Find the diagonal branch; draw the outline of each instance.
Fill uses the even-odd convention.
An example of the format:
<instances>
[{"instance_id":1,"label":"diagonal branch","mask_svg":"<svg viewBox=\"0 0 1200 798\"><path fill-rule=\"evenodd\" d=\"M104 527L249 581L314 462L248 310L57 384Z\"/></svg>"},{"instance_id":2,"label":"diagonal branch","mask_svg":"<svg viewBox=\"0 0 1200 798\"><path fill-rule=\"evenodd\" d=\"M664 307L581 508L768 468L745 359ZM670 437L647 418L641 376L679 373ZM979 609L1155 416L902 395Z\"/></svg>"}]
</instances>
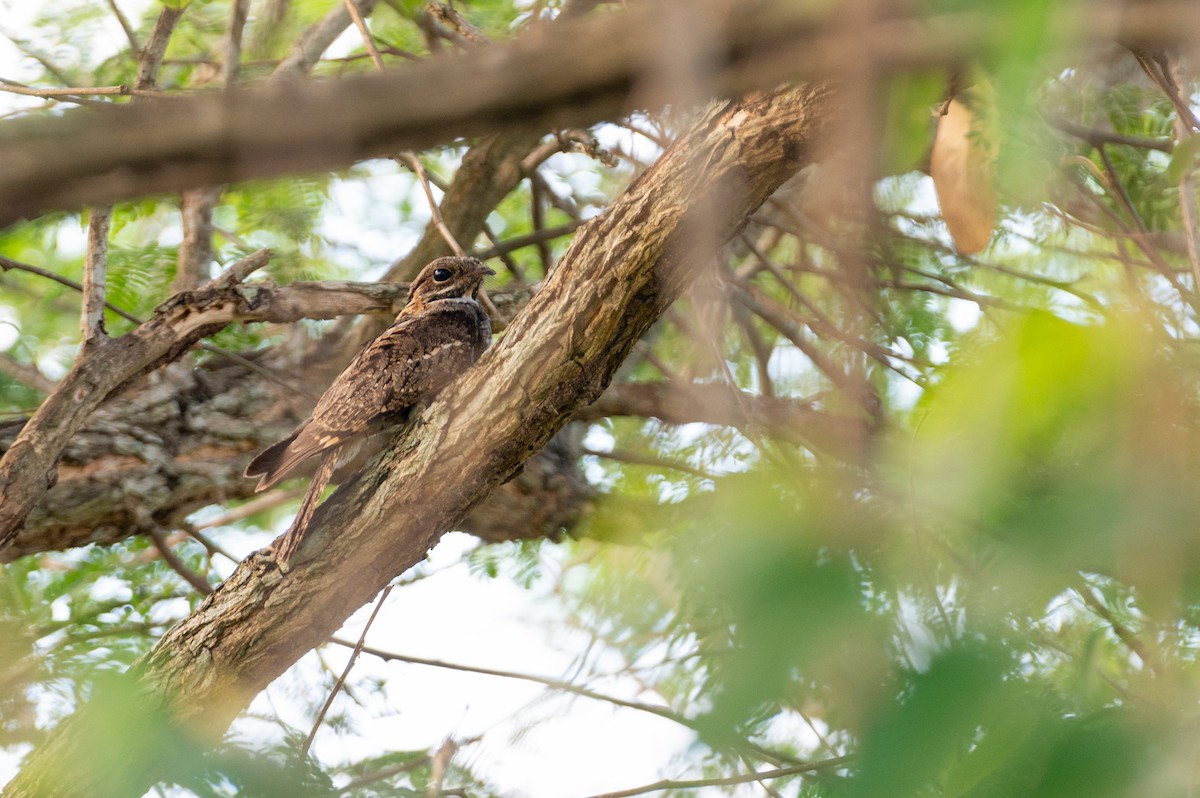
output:
<instances>
[{"instance_id":1,"label":"diagonal branch","mask_svg":"<svg viewBox=\"0 0 1200 798\"><path fill-rule=\"evenodd\" d=\"M392 449L345 484L320 508L287 576L281 575L270 555L252 555L187 619L168 632L134 670L155 704L169 704L177 720L217 736L258 691L307 651L325 640L348 616L397 575L422 559L430 546L539 450L580 408L598 397L635 343L689 282L692 263L713 255L692 251L693 240L727 240L764 199L811 157L812 140L822 132L830 111L830 94L823 86L769 93L715 108L581 232L544 286L475 368L414 420L408 432ZM33 752L4 796L61 795L82 790L96 778L75 756L91 726L86 707ZM137 738L152 733L135 723L123 745L132 755L114 765L127 768L128 792L138 794L160 777L165 763L135 754L154 740ZM711 236L696 236L693 225L709 224Z\"/></svg>"},{"instance_id":2,"label":"diagonal branch","mask_svg":"<svg viewBox=\"0 0 1200 798\"><path fill-rule=\"evenodd\" d=\"M270 81L276 83L291 80L302 76L310 71L323 54L352 22L351 15L344 5L338 3L323 18L310 28L301 36L288 54L271 75ZM358 0L357 9L360 14L369 14L375 7L377 0Z\"/></svg>"},{"instance_id":3,"label":"diagonal branch","mask_svg":"<svg viewBox=\"0 0 1200 798\"><path fill-rule=\"evenodd\" d=\"M138 67L135 83L135 88L145 90L155 88L157 76L171 36L177 23L187 9L187 4L181 4L176 7L170 4L163 4L148 42L138 54Z\"/></svg>"}]
</instances>

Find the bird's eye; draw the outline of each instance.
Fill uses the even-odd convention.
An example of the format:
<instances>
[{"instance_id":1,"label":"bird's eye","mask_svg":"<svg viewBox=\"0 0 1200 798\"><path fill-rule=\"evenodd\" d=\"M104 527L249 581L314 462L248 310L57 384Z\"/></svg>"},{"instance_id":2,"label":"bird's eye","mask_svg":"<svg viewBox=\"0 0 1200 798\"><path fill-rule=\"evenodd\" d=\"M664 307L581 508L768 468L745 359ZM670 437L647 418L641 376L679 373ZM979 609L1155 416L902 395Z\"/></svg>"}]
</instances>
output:
<instances>
[{"instance_id":1,"label":"bird's eye","mask_svg":"<svg viewBox=\"0 0 1200 798\"><path fill-rule=\"evenodd\" d=\"M451 278L451 270L444 268L438 268L433 273L433 279L437 282L445 282Z\"/></svg>"}]
</instances>

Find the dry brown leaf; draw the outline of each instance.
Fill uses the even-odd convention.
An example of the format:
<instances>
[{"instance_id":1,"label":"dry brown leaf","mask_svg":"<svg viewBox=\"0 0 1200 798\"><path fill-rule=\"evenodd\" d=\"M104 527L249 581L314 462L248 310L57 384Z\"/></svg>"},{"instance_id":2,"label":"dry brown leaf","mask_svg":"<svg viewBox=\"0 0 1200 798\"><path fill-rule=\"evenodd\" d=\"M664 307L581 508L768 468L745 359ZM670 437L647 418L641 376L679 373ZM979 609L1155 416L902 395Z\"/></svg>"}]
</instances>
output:
<instances>
[{"instance_id":1,"label":"dry brown leaf","mask_svg":"<svg viewBox=\"0 0 1200 798\"><path fill-rule=\"evenodd\" d=\"M939 118L935 140L932 148L930 169L943 218L958 251L964 254L979 252L987 246L996 222L996 198L994 180L995 150L985 136L976 114L960 100L953 99L945 114Z\"/></svg>"}]
</instances>

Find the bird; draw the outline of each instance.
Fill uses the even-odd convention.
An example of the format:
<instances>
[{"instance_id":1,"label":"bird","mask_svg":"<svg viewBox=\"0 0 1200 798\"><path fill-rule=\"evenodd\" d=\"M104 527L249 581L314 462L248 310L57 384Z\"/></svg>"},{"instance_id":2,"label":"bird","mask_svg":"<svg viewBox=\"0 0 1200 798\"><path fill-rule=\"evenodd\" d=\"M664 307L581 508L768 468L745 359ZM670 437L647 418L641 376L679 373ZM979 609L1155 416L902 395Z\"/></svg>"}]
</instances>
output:
<instances>
[{"instance_id":1,"label":"bird","mask_svg":"<svg viewBox=\"0 0 1200 798\"><path fill-rule=\"evenodd\" d=\"M338 464L340 453L384 421L402 421L417 403L432 396L474 363L491 341L491 321L477 298L484 278L496 273L474 257L441 257L428 263L410 284L407 301L391 325L356 355L318 400L310 417L289 435L255 456L244 471L247 478L259 477L256 493L272 487L308 459L322 453L322 458L294 521L276 549L276 559L285 567L299 545L320 496Z\"/></svg>"}]
</instances>

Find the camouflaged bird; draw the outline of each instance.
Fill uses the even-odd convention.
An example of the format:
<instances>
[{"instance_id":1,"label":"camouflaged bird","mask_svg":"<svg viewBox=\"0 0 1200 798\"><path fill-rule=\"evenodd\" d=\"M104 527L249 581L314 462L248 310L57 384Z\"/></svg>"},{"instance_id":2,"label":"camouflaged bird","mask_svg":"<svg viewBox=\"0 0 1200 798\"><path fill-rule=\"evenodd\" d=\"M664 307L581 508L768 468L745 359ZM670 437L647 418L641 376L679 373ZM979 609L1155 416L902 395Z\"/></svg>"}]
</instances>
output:
<instances>
[{"instance_id":1,"label":"camouflaged bird","mask_svg":"<svg viewBox=\"0 0 1200 798\"><path fill-rule=\"evenodd\" d=\"M285 564L298 546L315 505L336 466L340 449L386 417L399 418L421 400L430 396L475 362L491 340L491 322L476 298L484 277L496 273L473 257L443 257L426 265L409 287L408 301L391 326L359 353L318 400L311 417L286 438L267 448L253 459L244 472L247 477L261 477L255 491L263 491L281 480L308 458L325 452L296 518L277 550L277 559Z\"/></svg>"}]
</instances>

